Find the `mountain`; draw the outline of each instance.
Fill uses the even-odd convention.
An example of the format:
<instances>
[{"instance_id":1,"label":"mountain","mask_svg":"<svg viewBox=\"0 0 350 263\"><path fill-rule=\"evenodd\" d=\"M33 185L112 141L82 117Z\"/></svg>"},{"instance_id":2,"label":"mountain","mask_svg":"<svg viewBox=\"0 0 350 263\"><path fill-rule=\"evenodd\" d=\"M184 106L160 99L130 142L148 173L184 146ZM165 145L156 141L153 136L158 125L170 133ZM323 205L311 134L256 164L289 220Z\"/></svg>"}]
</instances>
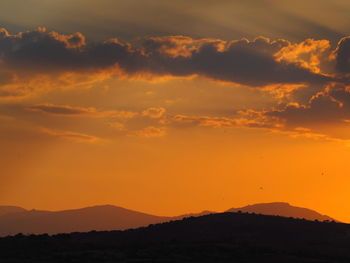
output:
<instances>
[{"instance_id":1,"label":"mountain","mask_svg":"<svg viewBox=\"0 0 350 263\"><path fill-rule=\"evenodd\" d=\"M41 234L46 233L50 234L80 232L85 232L94 230L98 231L121 230L146 226L153 224L174 220L179 220L189 217L197 217L215 213L217 212L205 211L198 213L187 214L171 217L165 217L148 214L130 210L120 207L108 205L103 205L72 210L54 211L27 210L17 207L0 207L0 236L14 235L18 233L29 234ZM233 208L228 210L228 212L236 212L240 211L245 212L270 215L275 215L313 220L317 219L321 221L328 220L332 221L333 219L311 210L292 206L286 203L271 203L267 204L257 204L239 208Z\"/></svg>"},{"instance_id":2,"label":"mountain","mask_svg":"<svg viewBox=\"0 0 350 263\"><path fill-rule=\"evenodd\" d=\"M28 236L18 235L14 237L0 238L0 253L2 262L48 262L52 263L75 262L181 262L232 262L241 263L245 262L293 263L297 262L312 263L345 263L350 262L350 225L333 222L320 222L274 216L243 213L222 213L196 217L192 217L130 230L64 234L52 236L45 235L35 236Z\"/></svg>"},{"instance_id":3,"label":"mountain","mask_svg":"<svg viewBox=\"0 0 350 263\"><path fill-rule=\"evenodd\" d=\"M0 206L0 216L1 216L12 213L13 213L23 212L28 211L23 208L15 206Z\"/></svg>"},{"instance_id":4,"label":"mountain","mask_svg":"<svg viewBox=\"0 0 350 263\"><path fill-rule=\"evenodd\" d=\"M239 211L244 212L261 214L268 215L272 215L288 217L299 218L304 218L308 220L315 220L324 221L326 220L333 221L334 219L330 217L309 209L293 206L288 203L282 202L275 202L273 203L265 203L250 205L244 207L238 208L232 208L226 211L229 212L237 212Z\"/></svg>"},{"instance_id":5,"label":"mountain","mask_svg":"<svg viewBox=\"0 0 350 263\"><path fill-rule=\"evenodd\" d=\"M104 205L72 210L58 211L54 212L33 210L16 213L11 213L0 216L0 236L13 235L18 233L29 234L37 234L46 233L51 234L77 232L85 232L93 230L120 230L139 227L170 220L172 218L156 216L109 205Z\"/></svg>"}]
</instances>

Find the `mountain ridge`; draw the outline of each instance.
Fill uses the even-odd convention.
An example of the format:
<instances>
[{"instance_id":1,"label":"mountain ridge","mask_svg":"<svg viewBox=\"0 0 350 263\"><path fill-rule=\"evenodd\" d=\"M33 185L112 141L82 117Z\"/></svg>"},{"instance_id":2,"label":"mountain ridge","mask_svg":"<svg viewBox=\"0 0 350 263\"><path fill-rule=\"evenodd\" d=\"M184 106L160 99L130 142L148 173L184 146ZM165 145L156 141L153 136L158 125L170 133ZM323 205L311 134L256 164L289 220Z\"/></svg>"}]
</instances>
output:
<instances>
[{"instance_id":1,"label":"mountain ridge","mask_svg":"<svg viewBox=\"0 0 350 263\"><path fill-rule=\"evenodd\" d=\"M225 211L228 212L239 212L237 211L246 212L257 213L265 215L270 215L290 217L297 218L304 218L308 220L331 221L338 221L329 216L321 214L313 210L306 208L291 205L286 202L273 202L271 203L260 203L246 206L238 208L232 208Z\"/></svg>"},{"instance_id":2,"label":"mountain ridge","mask_svg":"<svg viewBox=\"0 0 350 263\"><path fill-rule=\"evenodd\" d=\"M0 206L0 216L5 215L11 213L15 213L29 211L21 207L17 206Z\"/></svg>"},{"instance_id":3,"label":"mountain ridge","mask_svg":"<svg viewBox=\"0 0 350 263\"><path fill-rule=\"evenodd\" d=\"M177 220L189 217L195 217L219 213L211 211L204 211L197 213L192 213L175 216L159 216L128 209L118 206L106 204L75 209L55 211L37 210L27 210L20 208L8 209L9 213L0 215L0 236L14 235L18 233L29 234L41 234L45 233L52 234L78 232L86 232L94 230L99 231L123 230L146 226L152 224L160 223ZM242 212L289 217L300 218L304 218L309 220L330 221L334 221L334 219L307 208L296 207L284 202L275 202L273 203L264 203L245 206L246 207L228 209L226 212ZM7 209L0 206L0 212Z\"/></svg>"}]
</instances>

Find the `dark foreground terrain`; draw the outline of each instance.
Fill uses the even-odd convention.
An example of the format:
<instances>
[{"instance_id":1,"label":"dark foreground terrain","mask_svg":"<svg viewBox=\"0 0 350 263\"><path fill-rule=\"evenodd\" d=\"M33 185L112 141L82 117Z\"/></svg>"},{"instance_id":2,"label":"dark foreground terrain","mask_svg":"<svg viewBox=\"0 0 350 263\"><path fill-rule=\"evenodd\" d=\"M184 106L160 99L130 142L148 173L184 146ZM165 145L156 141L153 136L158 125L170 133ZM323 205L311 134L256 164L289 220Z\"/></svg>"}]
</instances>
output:
<instances>
[{"instance_id":1,"label":"dark foreground terrain","mask_svg":"<svg viewBox=\"0 0 350 263\"><path fill-rule=\"evenodd\" d=\"M318 262L350 262L350 225L332 222L319 222L280 217L240 213L224 213L196 217L192 217L177 221L153 225L144 228L122 231L98 232L63 234L52 236L45 235L29 236L18 235L0 239L0 262L115 262L277 262L281 263Z\"/></svg>"}]
</instances>

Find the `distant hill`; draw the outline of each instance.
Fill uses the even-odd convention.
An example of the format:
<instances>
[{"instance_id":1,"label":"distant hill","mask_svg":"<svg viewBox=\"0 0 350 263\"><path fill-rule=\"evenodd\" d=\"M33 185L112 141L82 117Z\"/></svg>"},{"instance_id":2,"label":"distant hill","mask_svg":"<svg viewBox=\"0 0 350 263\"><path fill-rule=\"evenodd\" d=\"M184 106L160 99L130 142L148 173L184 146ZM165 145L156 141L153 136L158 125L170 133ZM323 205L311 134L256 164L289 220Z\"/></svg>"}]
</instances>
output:
<instances>
[{"instance_id":1,"label":"distant hill","mask_svg":"<svg viewBox=\"0 0 350 263\"><path fill-rule=\"evenodd\" d=\"M131 228L135 228L168 221L182 219L188 217L195 217L217 213L210 211L205 211L198 213L187 214L171 217L163 217L130 210L120 207L108 205L104 205L71 210L55 211L26 210L18 207L0 207L0 236L13 235L18 233L29 234L41 234L46 233L50 234L79 232L117 230L123 230ZM238 211L270 215L277 215L289 217L302 218L313 220L317 219L321 221L328 220L332 220L332 218L320 214L311 210L292 206L286 203L271 203L267 204L257 204L239 208L234 208L227 211L230 212L236 212Z\"/></svg>"},{"instance_id":2,"label":"distant hill","mask_svg":"<svg viewBox=\"0 0 350 263\"><path fill-rule=\"evenodd\" d=\"M181 220L152 225L143 228L120 231L62 234L51 237L47 235L35 236L26 236L18 235L14 237L0 238L0 253L2 262L48 262L52 263L79 262L176 262L180 263L185 262L215 262L256 263L260 262L279 263L293 263L297 262L310 263L350 263L350 225L332 222L319 222L282 217L243 213L221 213L196 217L190 217Z\"/></svg>"},{"instance_id":3,"label":"distant hill","mask_svg":"<svg viewBox=\"0 0 350 263\"><path fill-rule=\"evenodd\" d=\"M0 216L1 216L12 213L16 213L28 211L25 209L20 207L14 206L0 206Z\"/></svg>"},{"instance_id":4,"label":"distant hill","mask_svg":"<svg viewBox=\"0 0 350 263\"><path fill-rule=\"evenodd\" d=\"M77 232L84 232L94 230L120 230L139 227L170 220L170 218L151 215L114 206L108 205L103 206L96 206L73 210L59 211L55 212L34 210L17 213L11 213L0 216L0 236L13 235L18 233L29 234L34 234L47 233L51 234Z\"/></svg>"},{"instance_id":5,"label":"distant hill","mask_svg":"<svg viewBox=\"0 0 350 263\"><path fill-rule=\"evenodd\" d=\"M229 212L236 212L240 211L244 212L261 214L268 215L272 215L288 217L299 218L304 218L308 220L315 220L324 221L326 220L333 221L334 219L326 215L323 215L315 211L305 208L293 206L288 203L282 202L275 202L273 203L265 203L250 205L244 207L238 208L232 208L226 211Z\"/></svg>"}]
</instances>

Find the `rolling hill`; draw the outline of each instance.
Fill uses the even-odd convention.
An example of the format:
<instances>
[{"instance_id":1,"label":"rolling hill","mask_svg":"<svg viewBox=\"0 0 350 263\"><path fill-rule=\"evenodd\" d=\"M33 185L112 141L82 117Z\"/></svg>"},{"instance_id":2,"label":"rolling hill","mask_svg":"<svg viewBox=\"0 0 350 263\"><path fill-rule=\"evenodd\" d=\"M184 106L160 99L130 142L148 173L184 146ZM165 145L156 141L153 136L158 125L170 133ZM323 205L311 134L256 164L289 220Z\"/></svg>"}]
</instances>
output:
<instances>
[{"instance_id":1,"label":"rolling hill","mask_svg":"<svg viewBox=\"0 0 350 263\"><path fill-rule=\"evenodd\" d=\"M188 217L196 217L216 213L209 211L205 211L198 213L187 214L171 217L158 216L135 211L111 205L103 205L71 210L55 211L26 210L18 207L0 207L0 236L14 235L18 233L29 234L43 234L45 233L52 234L78 232L86 232L94 230L98 231L121 230L140 227L173 220L179 220ZM245 212L270 215L277 215L281 216L323 221L328 220L332 221L333 219L327 216L322 215L310 209L295 207L285 203L271 203L267 204L257 204L239 208L232 208L226 212Z\"/></svg>"},{"instance_id":2,"label":"rolling hill","mask_svg":"<svg viewBox=\"0 0 350 263\"><path fill-rule=\"evenodd\" d=\"M280 263L293 263L297 262L308 263L345 263L350 262L350 225L333 222L320 222L282 217L243 213L232 213L228 212L188 218L159 224L154 224L147 227L122 231L111 231L52 235L27 236L19 235L12 237L0 238L0 253L2 262L48 262L52 263L75 262L180 262L216 262L253 263L257 262Z\"/></svg>"},{"instance_id":3,"label":"rolling hill","mask_svg":"<svg viewBox=\"0 0 350 263\"><path fill-rule=\"evenodd\" d=\"M170 220L170 218L151 215L126 209L120 207L105 205L72 210L56 211L57 212L33 210L16 213L10 213L0 216L0 236L13 235L18 233L31 234L37 234L46 233L51 234L77 232L84 232L94 230L120 230L139 227Z\"/></svg>"},{"instance_id":4,"label":"rolling hill","mask_svg":"<svg viewBox=\"0 0 350 263\"><path fill-rule=\"evenodd\" d=\"M26 212L27 210L23 208L15 206L0 206L0 217L7 214L13 213Z\"/></svg>"},{"instance_id":5,"label":"rolling hill","mask_svg":"<svg viewBox=\"0 0 350 263\"><path fill-rule=\"evenodd\" d=\"M229 212L237 212L239 211L244 212L261 214L268 215L272 215L288 217L299 218L304 218L308 220L315 220L324 221L326 220L333 221L334 219L326 215L323 215L317 212L310 209L293 206L288 203L282 202L275 202L273 203L265 203L250 205L244 207L238 208L232 208L226 211Z\"/></svg>"}]
</instances>

